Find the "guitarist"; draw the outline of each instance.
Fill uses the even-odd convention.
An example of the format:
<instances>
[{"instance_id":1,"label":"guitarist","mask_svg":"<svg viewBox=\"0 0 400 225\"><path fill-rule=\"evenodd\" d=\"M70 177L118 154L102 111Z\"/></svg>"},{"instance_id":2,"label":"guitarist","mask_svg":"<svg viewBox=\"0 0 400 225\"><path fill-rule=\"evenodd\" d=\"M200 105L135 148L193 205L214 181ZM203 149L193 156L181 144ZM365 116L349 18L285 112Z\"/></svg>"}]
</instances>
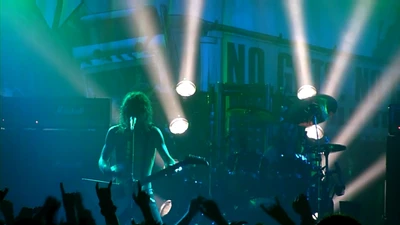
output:
<instances>
[{"instance_id":1,"label":"guitarist","mask_svg":"<svg viewBox=\"0 0 400 225\"><path fill-rule=\"evenodd\" d=\"M129 214L120 219L129 219L134 215L130 214L140 212L140 209L128 210L132 207L132 195L135 186L133 181L142 179L151 175L155 161L156 150L163 160L166 167L175 164L175 160L171 157L164 141L164 138L159 128L152 124L152 107L149 99L143 92L130 92L125 97L120 109L120 123L110 128L107 133L105 142L100 156L99 163L100 170L107 176L114 179L114 182L122 184L126 188L120 188L113 191L113 197L122 199L123 204L115 203L120 210L125 210L124 214ZM142 190L146 191L151 197L150 207L155 221L162 223L161 216L154 200L151 183L142 185Z\"/></svg>"}]
</instances>

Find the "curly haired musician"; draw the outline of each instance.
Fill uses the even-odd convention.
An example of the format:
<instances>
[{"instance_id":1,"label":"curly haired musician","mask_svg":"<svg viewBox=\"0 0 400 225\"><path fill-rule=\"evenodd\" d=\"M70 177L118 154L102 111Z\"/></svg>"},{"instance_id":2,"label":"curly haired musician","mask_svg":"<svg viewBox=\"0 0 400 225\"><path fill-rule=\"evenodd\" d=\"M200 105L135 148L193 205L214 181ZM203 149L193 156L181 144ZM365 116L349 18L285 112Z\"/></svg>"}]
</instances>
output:
<instances>
[{"instance_id":1,"label":"curly haired musician","mask_svg":"<svg viewBox=\"0 0 400 225\"><path fill-rule=\"evenodd\" d=\"M107 133L105 143L103 147L99 161L99 165L100 169L104 174L115 178L115 182L125 184L125 190L113 191L115 197L122 197L127 200L132 201L133 185L132 180L140 180L151 175L157 150L164 162L165 166L169 166L175 164L175 160L170 155L164 141L164 138L159 128L152 124L152 107L149 99L143 92L129 92L124 99L120 111L120 123L110 128ZM151 204L152 214L155 220L162 223L160 213L153 199ZM146 190L152 198L153 194L151 183L143 185L142 190ZM130 205L124 207L130 208Z\"/></svg>"}]
</instances>

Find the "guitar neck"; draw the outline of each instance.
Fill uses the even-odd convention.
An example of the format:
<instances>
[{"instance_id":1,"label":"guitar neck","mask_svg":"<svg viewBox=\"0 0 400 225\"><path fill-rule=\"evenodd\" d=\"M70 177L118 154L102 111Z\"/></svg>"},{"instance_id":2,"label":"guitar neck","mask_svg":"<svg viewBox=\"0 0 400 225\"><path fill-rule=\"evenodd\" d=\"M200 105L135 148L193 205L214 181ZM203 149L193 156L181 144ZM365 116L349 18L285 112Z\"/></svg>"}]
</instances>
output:
<instances>
[{"instance_id":1,"label":"guitar neck","mask_svg":"<svg viewBox=\"0 0 400 225\"><path fill-rule=\"evenodd\" d=\"M166 168L151 175L140 180L141 185L145 185L157 179L164 177L170 176L176 173L181 170L181 168L186 166L193 165L202 165L209 166L209 164L204 158L193 156L189 156L189 157L185 159L185 160L173 165ZM108 184L109 182L110 181L105 181L87 178L82 178L82 180ZM117 185L121 185L125 186L127 179L121 179L122 183L118 181L118 177L116 182L113 184Z\"/></svg>"},{"instance_id":2,"label":"guitar neck","mask_svg":"<svg viewBox=\"0 0 400 225\"><path fill-rule=\"evenodd\" d=\"M184 163L177 163L153 174L141 180L140 181L141 184L144 185L149 183L157 179L171 175L173 175L175 172L175 170L182 166L183 166Z\"/></svg>"}]
</instances>

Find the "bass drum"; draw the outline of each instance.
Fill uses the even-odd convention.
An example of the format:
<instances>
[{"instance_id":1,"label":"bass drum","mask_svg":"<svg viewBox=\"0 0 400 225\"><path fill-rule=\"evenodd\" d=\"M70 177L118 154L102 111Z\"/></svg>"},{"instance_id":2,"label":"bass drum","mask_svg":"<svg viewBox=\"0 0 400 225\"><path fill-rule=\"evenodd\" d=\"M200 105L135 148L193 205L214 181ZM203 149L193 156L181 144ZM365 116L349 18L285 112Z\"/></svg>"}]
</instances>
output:
<instances>
[{"instance_id":1,"label":"bass drum","mask_svg":"<svg viewBox=\"0 0 400 225\"><path fill-rule=\"evenodd\" d=\"M268 165L268 159L260 153L254 152L240 152L232 155L228 158L227 167L229 175L236 175L248 177L254 179L260 179L263 173L265 173Z\"/></svg>"},{"instance_id":2,"label":"bass drum","mask_svg":"<svg viewBox=\"0 0 400 225\"><path fill-rule=\"evenodd\" d=\"M263 196L264 190L264 186L263 182L266 182L265 178L267 175L268 163L268 159L259 153L253 152L240 152L230 156L226 163L226 169L225 182L228 187L228 192L235 195L237 194L246 199L250 198Z\"/></svg>"},{"instance_id":3,"label":"bass drum","mask_svg":"<svg viewBox=\"0 0 400 225\"><path fill-rule=\"evenodd\" d=\"M304 193L309 186L311 179L312 172L312 168L310 164L307 160L303 155L294 154L289 156L281 155L275 160L271 160L268 167L268 171L267 175L266 180L268 180L266 189L268 194L271 196L281 196L281 198L287 198L292 200L300 193Z\"/></svg>"}]
</instances>

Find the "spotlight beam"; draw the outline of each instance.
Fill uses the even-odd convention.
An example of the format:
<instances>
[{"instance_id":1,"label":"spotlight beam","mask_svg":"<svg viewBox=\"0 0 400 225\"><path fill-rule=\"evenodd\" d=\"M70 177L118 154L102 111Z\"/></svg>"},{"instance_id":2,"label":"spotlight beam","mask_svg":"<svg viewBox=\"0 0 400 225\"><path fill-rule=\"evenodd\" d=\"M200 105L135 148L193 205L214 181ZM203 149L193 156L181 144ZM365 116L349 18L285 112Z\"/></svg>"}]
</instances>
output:
<instances>
[{"instance_id":1,"label":"spotlight beam","mask_svg":"<svg viewBox=\"0 0 400 225\"><path fill-rule=\"evenodd\" d=\"M302 0L287 0L284 5L289 16L290 28L291 35L294 42L294 50L295 60L294 60L298 82L298 87L305 85L312 85L312 80L311 76L310 67L306 37L304 33L304 26L303 22L304 18L302 8L303 4Z\"/></svg>"},{"instance_id":2,"label":"spotlight beam","mask_svg":"<svg viewBox=\"0 0 400 225\"><path fill-rule=\"evenodd\" d=\"M365 26L367 20L370 15L372 7L376 1L374 0L358 0L350 21L345 31L342 36L338 50L334 58L333 64L328 73L327 79L323 87L321 92L330 96L337 97L341 87L340 83L345 83L341 82L349 63L351 62L351 54L353 51Z\"/></svg>"},{"instance_id":3,"label":"spotlight beam","mask_svg":"<svg viewBox=\"0 0 400 225\"><path fill-rule=\"evenodd\" d=\"M189 16L186 22L185 31L185 36L183 48L183 54L181 60L180 80L186 79L190 81L194 82L195 64L195 57L198 51L198 42L199 38L200 26L199 18L203 12L204 0L186 0L186 15L190 15Z\"/></svg>"},{"instance_id":4,"label":"spotlight beam","mask_svg":"<svg viewBox=\"0 0 400 225\"><path fill-rule=\"evenodd\" d=\"M2 11L1 18L3 22L11 24L10 25L16 33L27 45L31 47L37 52L46 60L51 63L58 72L62 75L80 94L85 95L85 88L81 72L77 66L73 64L73 63L69 58L65 56L64 52L56 52L60 50L53 39L42 30L38 31L33 26L29 26L29 23L17 23L23 18L13 18L11 13L3 13Z\"/></svg>"},{"instance_id":5,"label":"spotlight beam","mask_svg":"<svg viewBox=\"0 0 400 225\"><path fill-rule=\"evenodd\" d=\"M149 43L143 47L147 52L155 53L151 62L146 64L146 67L149 72L151 82L154 86L159 85L163 86L157 86L158 91L157 89L156 93L160 103L169 121L173 120L178 115L184 116L183 113L182 107L176 95L173 87L175 86L172 81L172 74L171 69L168 65L166 56L165 49L159 45L153 45ZM159 33L156 29L154 19L151 14L144 12L146 13L133 14L133 26L141 36L151 38ZM131 6L135 8L146 9L145 2L137 2L133 1Z\"/></svg>"},{"instance_id":6,"label":"spotlight beam","mask_svg":"<svg viewBox=\"0 0 400 225\"><path fill-rule=\"evenodd\" d=\"M358 193L363 190L367 186L374 182L378 179L385 173L386 167L386 154L383 154L377 161L359 176L353 181L349 184L345 186L347 186L345 195L341 196L334 197L333 202L334 200L334 206L336 212L339 208L339 202L341 201L350 200L357 196Z\"/></svg>"},{"instance_id":7,"label":"spotlight beam","mask_svg":"<svg viewBox=\"0 0 400 225\"><path fill-rule=\"evenodd\" d=\"M379 80L369 92L367 96L361 104L353 114L348 123L339 133L337 137L333 139L333 143L336 143L346 145L350 144L352 141L363 128L380 107L383 102L389 97L392 90L397 87L400 81L400 49L396 55L394 59L389 66L381 76ZM333 165L336 160L342 153L333 153L330 161Z\"/></svg>"}]
</instances>

